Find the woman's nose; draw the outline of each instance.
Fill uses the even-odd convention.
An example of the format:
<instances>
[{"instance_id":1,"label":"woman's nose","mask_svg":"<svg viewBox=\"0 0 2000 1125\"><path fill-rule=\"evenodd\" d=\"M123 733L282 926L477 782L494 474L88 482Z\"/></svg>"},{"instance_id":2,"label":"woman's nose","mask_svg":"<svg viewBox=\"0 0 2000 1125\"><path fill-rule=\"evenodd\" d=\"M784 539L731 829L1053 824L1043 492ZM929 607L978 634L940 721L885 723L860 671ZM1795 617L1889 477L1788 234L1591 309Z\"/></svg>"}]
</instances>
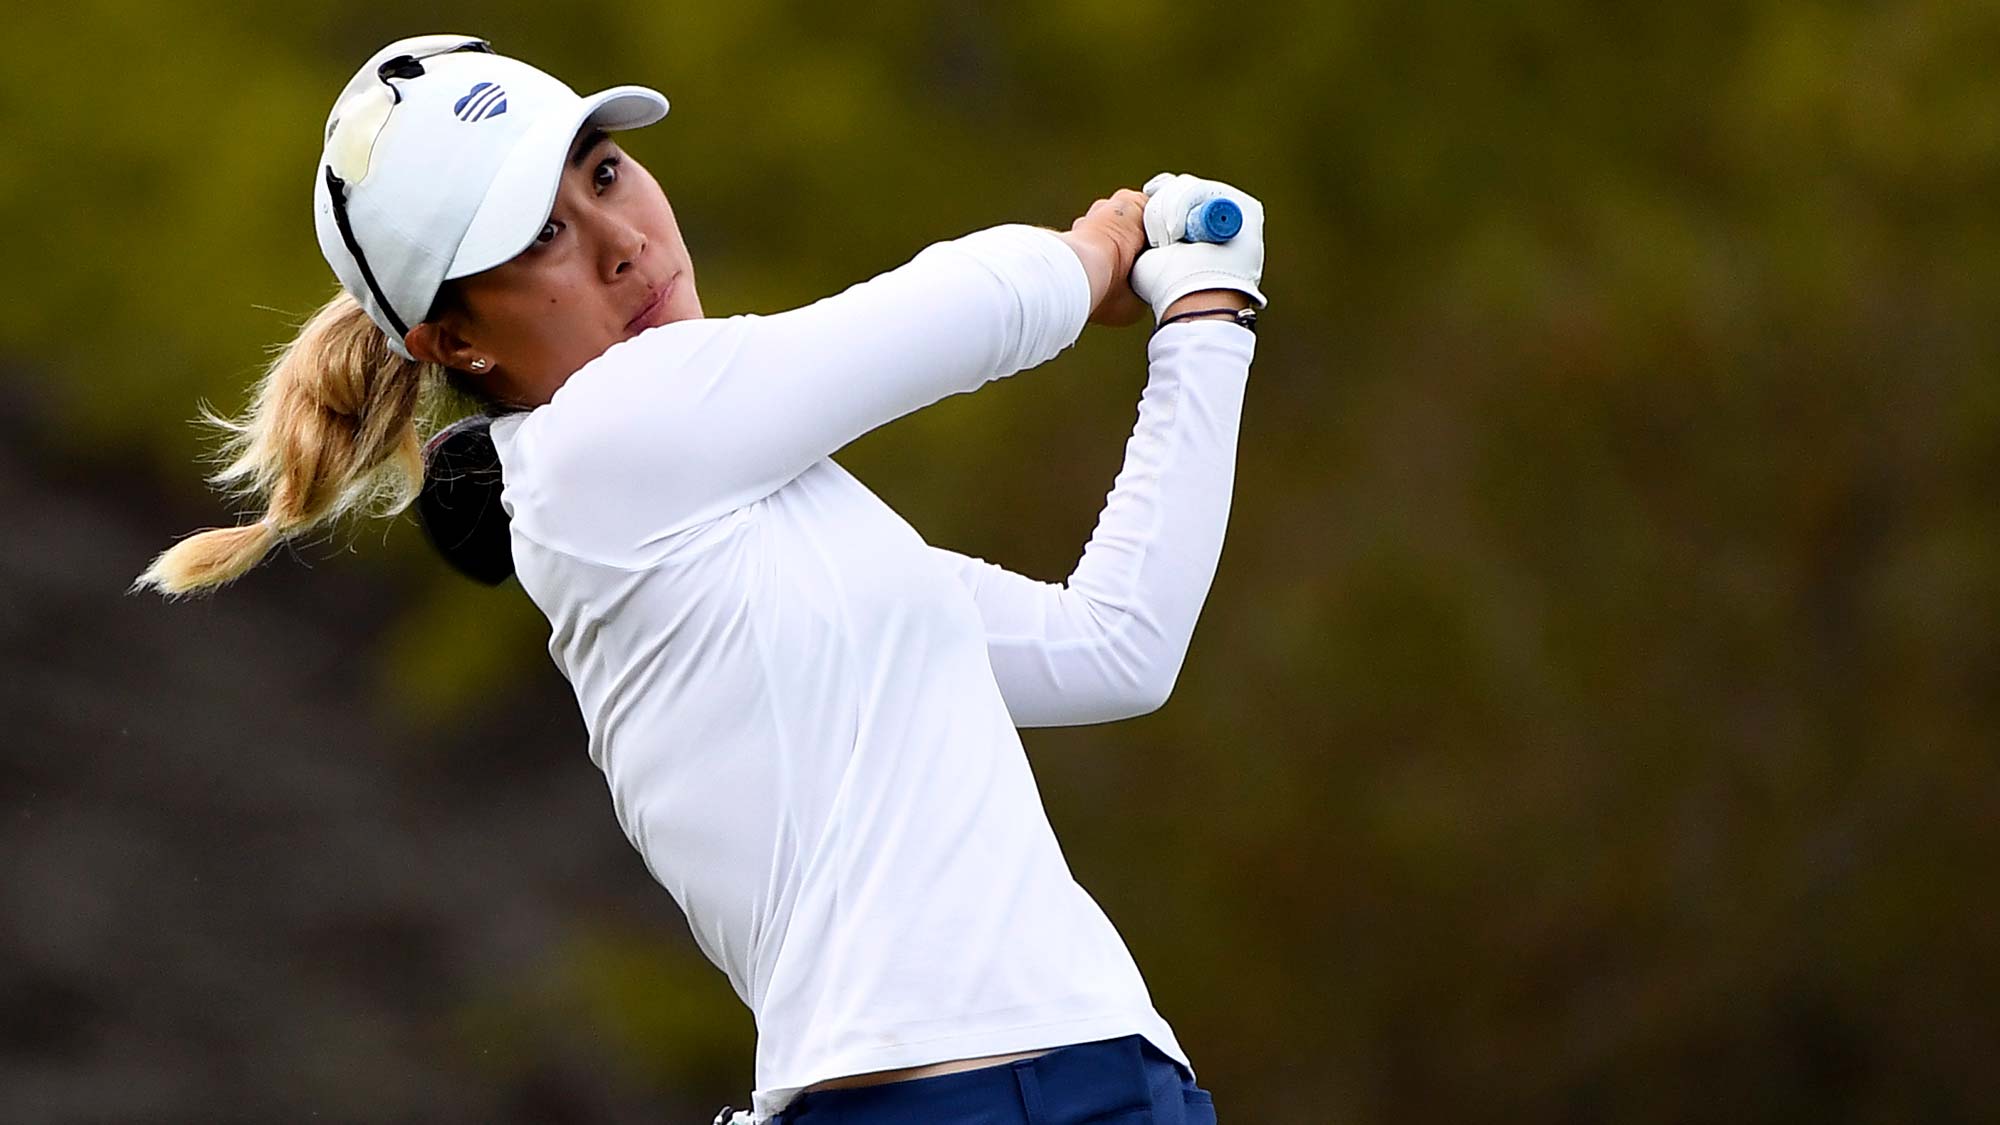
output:
<instances>
[{"instance_id":1,"label":"woman's nose","mask_svg":"<svg viewBox=\"0 0 2000 1125\"><path fill-rule=\"evenodd\" d=\"M648 241L643 231L624 221L615 219L610 222L606 240L606 250L607 280L614 280L636 264L648 245Z\"/></svg>"}]
</instances>

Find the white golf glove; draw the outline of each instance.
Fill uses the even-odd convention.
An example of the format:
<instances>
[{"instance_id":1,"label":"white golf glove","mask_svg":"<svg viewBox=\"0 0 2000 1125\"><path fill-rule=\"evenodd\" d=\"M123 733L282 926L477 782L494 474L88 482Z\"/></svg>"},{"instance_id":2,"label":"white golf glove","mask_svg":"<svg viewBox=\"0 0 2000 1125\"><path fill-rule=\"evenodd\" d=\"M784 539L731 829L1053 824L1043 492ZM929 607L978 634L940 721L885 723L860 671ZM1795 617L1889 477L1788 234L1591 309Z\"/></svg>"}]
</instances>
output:
<instances>
[{"instance_id":1,"label":"white golf glove","mask_svg":"<svg viewBox=\"0 0 2000 1125\"><path fill-rule=\"evenodd\" d=\"M1258 286L1264 262L1264 207L1258 199L1228 184L1187 175L1162 173L1147 181L1143 190L1150 197L1143 216L1149 247L1138 255L1129 279L1134 292L1153 307L1157 323L1176 300L1190 293L1211 289L1230 289L1246 294L1260 309L1268 303ZM1189 210L1217 197L1227 197L1242 207L1242 229L1226 244L1183 242Z\"/></svg>"}]
</instances>

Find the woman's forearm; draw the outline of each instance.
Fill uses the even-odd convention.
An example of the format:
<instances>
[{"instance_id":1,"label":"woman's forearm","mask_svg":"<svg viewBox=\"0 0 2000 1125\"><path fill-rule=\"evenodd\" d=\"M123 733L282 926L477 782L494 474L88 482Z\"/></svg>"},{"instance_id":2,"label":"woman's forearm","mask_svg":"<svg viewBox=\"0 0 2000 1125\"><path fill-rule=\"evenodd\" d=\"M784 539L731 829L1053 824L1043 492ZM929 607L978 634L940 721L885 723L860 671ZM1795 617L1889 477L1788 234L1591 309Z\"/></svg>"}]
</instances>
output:
<instances>
[{"instance_id":1,"label":"woman's forearm","mask_svg":"<svg viewBox=\"0 0 2000 1125\"><path fill-rule=\"evenodd\" d=\"M1218 563L1230 506L1240 412L1254 348L1253 334L1233 324L1183 323L1162 329L1149 344L1150 373L1121 471L1080 561L1065 585L1035 581L980 559L940 550L978 605L987 635L989 663L1017 726L1044 726L1102 722L1144 713L1163 703L1175 682Z\"/></svg>"}]
</instances>

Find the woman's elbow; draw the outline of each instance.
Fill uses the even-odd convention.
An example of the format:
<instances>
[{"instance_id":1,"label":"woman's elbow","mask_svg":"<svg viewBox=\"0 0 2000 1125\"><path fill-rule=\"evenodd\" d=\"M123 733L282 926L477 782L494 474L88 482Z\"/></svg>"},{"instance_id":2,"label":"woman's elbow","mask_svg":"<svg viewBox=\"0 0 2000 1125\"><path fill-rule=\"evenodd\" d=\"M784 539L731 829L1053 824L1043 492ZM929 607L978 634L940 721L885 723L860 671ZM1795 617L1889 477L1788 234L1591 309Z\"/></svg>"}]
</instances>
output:
<instances>
[{"instance_id":1,"label":"woman's elbow","mask_svg":"<svg viewBox=\"0 0 2000 1125\"><path fill-rule=\"evenodd\" d=\"M1150 652L1141 659L1129 661L1119 677L1113 705L1118 719L1137 717L1158 711L1169 699L1177 681L1184 652Z\"/></svg>"},{"instance_id":2,"label":"woman's elbow","mask_svg":"<svg viewBox=\"0 0 2000 1125\"><path fill-rule=\"evenodd\" d=\"M1163 707L1171 694L1172 683L1169 681L1162 686L1150 686L1143 691L1135 694L1121 706L1120 712L1116 717L1120 719L1134 718L1154 713Z\"/></svg>"},{"instance_id":3,"label":"woman's elbow","mask_svg":"<svg viewBox=\"0 0 2000 1125\"><path fill-rule=\"evenodd\" d=\"M1046 691L1029 694L1017 693L1008 697L1009 711L1017 727L1079 726L1109 723L1146 715L1160 709L1170 695L1176 679L1178 665L1138 668L1119 662L1114 668L1101 665L1092 674L1060 686L1052 693Z\"/></svg>"},{"instance_id":4,"label":"woman's elbow","mask_svg":"<svg viewBox=\"0 0 2000 1125\"><path fill-rule=\"evenodd\" d=\"M1122 605L1094 599L1089 602L1090 615L1098 629L1097 656L1100 680L1116 698L1120 719L1157 712L1167 701L1177 681L1188 647L1189 635L1166 624L1143 604Z\"/></svg>"}]
</instances>

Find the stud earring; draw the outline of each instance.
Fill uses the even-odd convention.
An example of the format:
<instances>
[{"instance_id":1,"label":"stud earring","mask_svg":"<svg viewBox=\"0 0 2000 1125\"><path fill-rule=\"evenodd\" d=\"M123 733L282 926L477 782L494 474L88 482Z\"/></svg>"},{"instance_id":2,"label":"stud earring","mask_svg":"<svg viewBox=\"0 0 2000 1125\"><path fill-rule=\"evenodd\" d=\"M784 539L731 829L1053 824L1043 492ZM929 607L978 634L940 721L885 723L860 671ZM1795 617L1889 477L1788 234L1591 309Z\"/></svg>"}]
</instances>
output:
<instances>
[{"instance_id":1,"label":"stud earring","mask_svg":"<svg viewBox=\"0 0 2000 1125\"><path fill-rule=\"evenodd\" d=\"M488 365L488 361L482 358L472 360L470 366L472 370L479 371L484 370Z\"/></svg>"}]
</instances>

